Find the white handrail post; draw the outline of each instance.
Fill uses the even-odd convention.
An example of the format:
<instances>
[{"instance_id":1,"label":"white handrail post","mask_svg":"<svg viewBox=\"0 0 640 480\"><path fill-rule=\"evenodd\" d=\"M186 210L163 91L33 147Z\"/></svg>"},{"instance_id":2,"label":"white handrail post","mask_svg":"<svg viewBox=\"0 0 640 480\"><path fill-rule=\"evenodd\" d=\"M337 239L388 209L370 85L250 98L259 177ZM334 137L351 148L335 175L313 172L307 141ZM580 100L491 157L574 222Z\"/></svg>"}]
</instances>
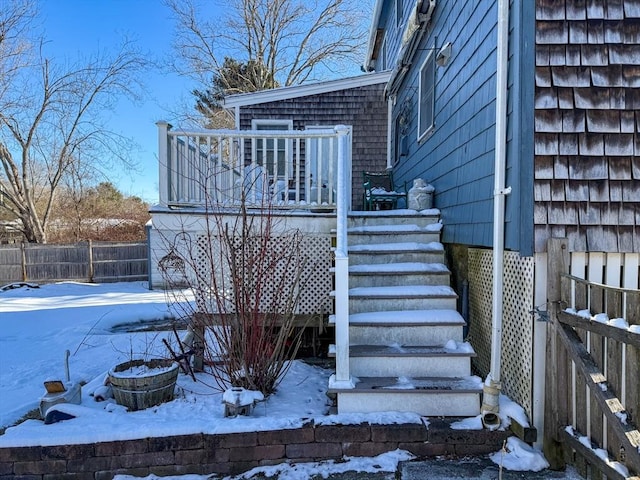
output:
<instances>
[{"instance_id":1,"label":"white handrail post","mask_svg":"<svg viewBox=\"0 0 640 480\"><path fill-rule=\"evenodd\" d=\"M337 218L336 235L335 266L335 305L336 371L335 375L331 380L331 386L335 388L355 388L350 374L349 357L349 289L348 270L349 262L347 250L347 214L349 202L347 195L348 190L346 184L347 174L346 170L348 151L349 128L343 125L339 125L334 128L338 136L337 195L337 205L336 214Z\"/></svg>"},{"instance_id":2,"label":"white handrail post","mask_svg":"<svg viewBox=\"0 0 640 480\"><path fill-rule=\"evenodd\" d=\"M168 136L168 131L172 126L165 121L158 121L156 124L158 128L158 153L159 175L159 203L164 206L168 205L169 199L169 170L170 166L169 159Z\"/></svg>"}]
</instances>

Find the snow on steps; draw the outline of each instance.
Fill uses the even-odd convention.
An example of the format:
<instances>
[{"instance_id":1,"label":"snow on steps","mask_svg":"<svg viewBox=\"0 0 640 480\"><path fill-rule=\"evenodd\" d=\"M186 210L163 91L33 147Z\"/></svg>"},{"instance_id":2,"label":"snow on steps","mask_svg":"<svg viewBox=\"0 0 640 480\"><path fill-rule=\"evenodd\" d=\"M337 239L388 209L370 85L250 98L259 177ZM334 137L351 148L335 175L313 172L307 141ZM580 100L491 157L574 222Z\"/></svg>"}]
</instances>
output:
<instances>
[{"instance_id":1,"label":"snow on steps","mask_svg":"<svg viewBox=\"0 0 640 480\"><path fill-rule=\"evenodd\" d=\"M438 240L442 228L438 210L422 211L397 210L389 212L352 212L349 217L348 242L349 266L349 365L356 387L352 389L332 389L330 384L330 392L337 394L338 413L390 411L416 412L423 415L438 416L473 416L479 414L481 383L477 377L470 377L470 362L475 353L470 345L462 342L464 321L456 311L457 294L449 286L450 272L445 265L444 247Z\"/></svg>"},{"instance_id":2,"label":"snow on steps","mask_svg":"<svg viewBox=\"0 0 640 480\"><path fill-rule=\"evenodd\" d=\"M399 286L359 287L349 289L349 310L351 314L372 311L400 310L447 309L455 309L458 296L451 287L440 285L418 285L410 286L403 285Z\"/></svg>"},{"instance_id":3,"label":"snow on steps","mask_svg":"<svg viewBox=\"0 0 640 480\"><path fill-rule=\"evenodd\" d=\"M403 225L380 225L353 227L348 229L349 241L351 245L371 244L376 242L383 238L396 236L400 236L404 242L416 242L425 243L436 242L439 240L442 224L438 223L434 223L421 227L415 224Z\"/></svg>"},{"instance_id":4,"label":"snow on steps","mask_svg":"<svg viewBox=\"0 0 640 480\"><path fill-rule=\"evenodd\" d=\"M440 263L408 262L400 263L364 264L354 265L349 266L350 284L353 287L361 287L390 285L443 285L449 282L450 271L444 264Z\"/></svg>"},{"instance_id":5,"label":"snow on steps","mask_svg":"<svg viewBox=\"0 0 640 480\"><path fill-rule=\"evenodd\" d=\"M449 376L461 376L468 375L470 371L470 359L476 354L468 343L450 341L445 346L403 345L351 345L349 354L351 374L357 376L394 377L407 376L417 376L424 375L426 371L432 376L442 377ZM331 353L334 349L329 349Z\"/></svg>"},{"instance_id":6,"label":"snow on steps","mask_svg":"<svg viewBox=\"0 0 640 480\"><path fill-rule=\"evenodd\" d=\"M420 345L444 345L448 340L463 341L463 327L467 324L456 310L404 310L401 311L363 312L350 315L350 326L349 331L350 343L354 344L385 345L392 343L403 345L413 344ZM330 315L329 324L335 324L335 315Z\"/></svg>"},{"instance_id":7,"label":"snow on steps","mask_svg":"<svg viewBox=\"0 0 640 480\"><path fill-rule=\"evenodd\" d=\"M419 211L404 209L390 211L367 211L349 212L348 217L348 222L350 228L380 224L391 225L401 225L409 223L416 224L422 228L430 224L434 224L439 222L440 212L438 209L432 209Z\"/></svg>"},{"instance_id":8,"label":"snow on steps","mask_svg":"<svg viewBox=\"0 0 640 480\"><path fill-rule=\"evenodd\" d=\"M420 262L431 263L444 263L444 246L439 242L430 242L426 243L418 242L396 242L392 243L381 243L357 245L350 245L348 248L348 256L353 260L353 264L365 264L388 263L391 254L394 263Z\"/></svg>"},{"instance_id":9,"label":"snow on steps","mask_svg":"<svg viewBox=\"0 0 640 480\"><path fill-rule=\"evenodd\" d=\"M364 377L354 378L356 388L350 389L336 389L329 385L328 394L339 394L339 409L341 413L353 413L357 412L368 413L380 411L392 411L415 412L424 416L452 416L452 411L454 416L476 416L479 412L479 395L482 390L482 383L479 377L471 376L438 378L434 377L418 377L412 378L404 377Z\"/></svg>"}]
</instances>

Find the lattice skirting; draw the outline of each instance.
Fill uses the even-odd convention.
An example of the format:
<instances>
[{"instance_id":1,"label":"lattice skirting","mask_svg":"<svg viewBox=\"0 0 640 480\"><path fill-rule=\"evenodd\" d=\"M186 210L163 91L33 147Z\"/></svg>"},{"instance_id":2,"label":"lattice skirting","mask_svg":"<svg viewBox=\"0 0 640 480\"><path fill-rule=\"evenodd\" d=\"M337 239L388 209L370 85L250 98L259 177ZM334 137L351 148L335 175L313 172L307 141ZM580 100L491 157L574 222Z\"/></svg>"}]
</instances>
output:
<instances>
[{"instance_id":1,"label":"lattice skirting","mask_svg":"<svg viewBox=\"0 0 640 480\"><path fill-rule=\"evenodd\" d=\"M534 257L522 257L516 252L504 252L504 292L501 373L503 393L522 406L532 419L532 392L533 374L532 370L533 352L533 326L534 318L531 313L534 303ZM490 367L492 316L492 266L493 254L491 250L481 249L469 249L468 255L469 293L469 339L478 355L473 366L483 378L489 373Z\"/></svg>"},{"instance_id":2,"label":"lattice skirting","mask_svg":"<svg viewBox=\"0 0 640 480\"><path fill-rule=\"evenodd\" d=\"M289 270L285 271L283 265L287 262L279 262L277 268L270 274L280 287L271 288L273 285L267 285L262 289L264 305L283 305L279 300L271 297L276 295L285 297L291 293L282 290L286 288L296 289L297 278L301 278L304 285L299 293L299 298L295 313L301 315L310 315L331 313L333 309L330 297L333 276L330 271L332 266L331 237L327 235L304 235L300 240L300 262L305 265L300 273L289 263ZM219 262L212 250L216 248L216 239L200 233L197 237L197 254L195 267L198 271L193 273L199 278L208 279L212 268L219 269L224 262ZM291 236L271 238L272 245L268 248L274 252L276 257L280 254L289 255L292 251L287 244L293 241ZM223 275L223 271L218 274Z\"/></svg>"}]
</instances>

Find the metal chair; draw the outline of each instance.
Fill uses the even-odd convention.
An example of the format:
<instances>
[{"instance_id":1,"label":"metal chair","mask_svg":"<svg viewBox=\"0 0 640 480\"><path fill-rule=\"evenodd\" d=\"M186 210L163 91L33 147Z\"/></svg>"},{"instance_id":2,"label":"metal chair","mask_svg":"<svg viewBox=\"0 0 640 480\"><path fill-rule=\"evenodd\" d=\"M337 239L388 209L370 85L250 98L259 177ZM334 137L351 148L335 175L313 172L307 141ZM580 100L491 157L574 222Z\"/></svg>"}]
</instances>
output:
<instances>
[{"instance_id":1,"label":"metal chair","mask_svg":"<svg viewBox=\"0 0 640 480\"><path fill-rule=\"evenodd\" d=\"M391 171L377 172L373 172L363 171L364 200L364 211L383 210L389 210L398 208L398 200L404 200L404 207L407 208L407 195L406 182L401 185L395 185Z\"/></svg>"}]
</instances>

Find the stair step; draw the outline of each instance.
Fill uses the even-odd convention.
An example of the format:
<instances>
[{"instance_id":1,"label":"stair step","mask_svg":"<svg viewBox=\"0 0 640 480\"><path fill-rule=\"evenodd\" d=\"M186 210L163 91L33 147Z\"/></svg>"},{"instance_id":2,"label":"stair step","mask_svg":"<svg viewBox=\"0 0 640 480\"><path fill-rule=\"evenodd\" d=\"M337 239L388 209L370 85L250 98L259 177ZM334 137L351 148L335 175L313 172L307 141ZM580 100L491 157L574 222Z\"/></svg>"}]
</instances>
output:
<instances>
[{"instance_id":1,"label":"stair step","mask_svg":"<svg viewBox=\"0 0 640 480\"><path fill-rule=\"evenodd\" d=\"M415 262L434 263L444 263L444 246L439 242L434 241L429 243L417 242L400 242L373 244L351 245L347 248L350 259L352 265L388 263L390 259L395 263L411 263Z\"/></svg>"},{"instance_id":2,"label":"stair step","mask_svg":"<svg viewBox=\"0 0 640 480\"><path fill-rule=\"evenodd\" d=\"M425 210L420 212L414 210L402 209L389 211L378 211L366 212L368 211L349 212L348 217L348 227L354 227L368 225L382 224L386 225L395 224L405 224L409 221L413 224L417 224L420 226L425 226L430 224L439 223L440 211L436 209Z\"/></svg>"},{"instance_id":3,"label":"stair step","mask_svg":"<svg viewBox=\"0 0 640 480\"><path fill-rule=\"evenodd\" d=\"M349 312L353 314L357 313L377 311L419 310L438 309L456 309L457 296L451 287L439 285L404 285L400 286L360 287L349 289Z\"/></svg>"},{"instance_id":4,"label":"stair step","mask_svg":"<svg viewBox=\"0 0 640 480\"><path fill-rule=\"evenodd\" d=\"M375 253L392 254L412 252L419 252L434 253L443 252L444 250L443 244L439 242L434 241L426 243L418 242L395 242L375 244L351 245L348 249L348 253Z\"/></svg>"},{"instance_id":5,"label":"stair step","mask_svg":"<svg viewBox=\"0 0 640 480\"><path fill-rule=\"evenodd\" d=\"M350 299L357 299L361 298L374 299L410 299L417 298L424 299L449 298L458 299L457 295L451 287L442 285L416 285L412 286L402 285L400 286L362 287L358 287L349 289L349 295Z\"/></svg>"},{"instance_id":6,"label":"stair step","mask_svg":"<svg viewBox=\"0 0 640 480\"><path fill-rule=\"evenodd\" d=\"M329 393L337 393L338 403L338 409L340 413L368 413L384 411L414 412L424 416L454 416L471 417L480 414L480 395L482 391L482 382L480 378L475 376L445 377L365 377L360 376L353 389L341 389L329 388Z\"/></svg>"},{"instance_id":7,"label":"stair step","mask_svg":"<svg viewBox=\"0 0 640 480\"><path fill-rule=\"evenodd\" d=\"M454 310L415 310L407 311L367 312L354 314L349 316L349 335L350 343L355 344L386 345L390 343L430 345L444 345L448 340L463 341L463 327L467 324L459 313ZM328 324L335 324L335 315L330 315Z\"/></svg>"},{"instance_id":8,"label":"stair step","mask_svg":"<svg viewBox=\"0 0 640 480\"><path fill-rule=\"evenodd\" d=\"M382 297L365 297L353 297L349 299L349 311L351 314L375 311L419 310L432 309L455 309L457 301L455 296L443 297L412 297L406 296L402 298Z\"/></svg>"},{"instance_id":9,"label":"stair step","mask_svg":"<svg viewBox=\"0 0 640 480\"><path fill-rule=\"evenodd\" d=\"M442 223L433 223L425 226L420 226L416 224L388 224L364 225L351 227L347 229L348 234L380 234L384 235L388 234L407 233L439 233L442 229Z\"/></svg>"},{"instance_id":10,"label":"stair step","mask_svg":"<svg viewBox=\"0 0 640 480\"><path fill-rule=\"evenodd\" d=\"M413 224L407 225L403 224L397 225L366 225L354 227L348 229L349 241L349 245L354 245L370 243L373 244L382 242L387 243L397 238L403 242L411 242L426 243L439 241L442 227L442 223L433 223L423 227Z\"/></svg>"},{"instance_id":11,"label":"stair step","mask_svg":"<svg viewBox=\"0 0 640 480\"><path fill-rule=\"evenodd\" d=\"M436 346L408 345L350 345L350 358L365 357L436 357L440 356L453 357L459 356L464 357L475 357L476 355L469 343L463 342L455 342L455 348L452 343L450 347L440 345Z\"/></svg>"},{"instance_id":12,"label":"stair step","mask_svg":"<svg viewBox=\"0 0 640 480\"><path fill-rule=\"evenodd\" d=\"M471 366L470 359L476 355L469 343L455 342L448 342L454 345L451 349L441 346L409 346L369 345L351 345L349 349L350 371L355 377L366 376L422 376L426 375L439 376L460 376L469 375ZM330 349L330 355L336 350Z\"/></svg>"},{"instance_id":13,"label":"stair step","mask_svg":"<svg viewBox=\"0 0 640 480\"><path fill-rule=\"evenodd\" d=\"M454 310L436 310L388 311L366 312L349 315L349 323L353 326L380 326L384 327L395 326L411 326L420 325L424 326L447 325L453 325L464 326L466 322L458 312ZM335 315L329 315L329 324L335 324Z\"/></svg>"},{"instance_id":14,"label":"stair step","mask_svg":"<svg viewBox=\"0 0 640 480\"><path fill-rule=\"evenodd\" d=\"M352 265L349 269L349 283L351 287L373 287L399 285L449 285L449 280L450 272L444 264L438 263L404 262L406 263L389 263Z\"/></svg>"},{"instance_id":15,"label":"stair step","mask_svg":"<svg viewBox=\"0 0 640 480\"><path fill-rule=\"evenodd\" d=\"M450 275L450 270L444 264L440 263L408 262L400 262L398 263L372 264L367 264L351 265L349 268L349 275L402 274L443 274Z\"/></svg>"},{"instance_id":16,"label":"stair step","mask_svg":"<svg viewBox=\"0 0 640 480\"><path fill-rule=\"evenodd\" d=\"M427 394L438 391L445 393L481 392L483 388L483 383L481 378L477 376L447 377L358 377L354 389L336 389L329 386L328 393L337 393L345 391L356 393L362 393L373 390L382 390L402 393L412 389Z\"/></svg>"}]
</instances>

